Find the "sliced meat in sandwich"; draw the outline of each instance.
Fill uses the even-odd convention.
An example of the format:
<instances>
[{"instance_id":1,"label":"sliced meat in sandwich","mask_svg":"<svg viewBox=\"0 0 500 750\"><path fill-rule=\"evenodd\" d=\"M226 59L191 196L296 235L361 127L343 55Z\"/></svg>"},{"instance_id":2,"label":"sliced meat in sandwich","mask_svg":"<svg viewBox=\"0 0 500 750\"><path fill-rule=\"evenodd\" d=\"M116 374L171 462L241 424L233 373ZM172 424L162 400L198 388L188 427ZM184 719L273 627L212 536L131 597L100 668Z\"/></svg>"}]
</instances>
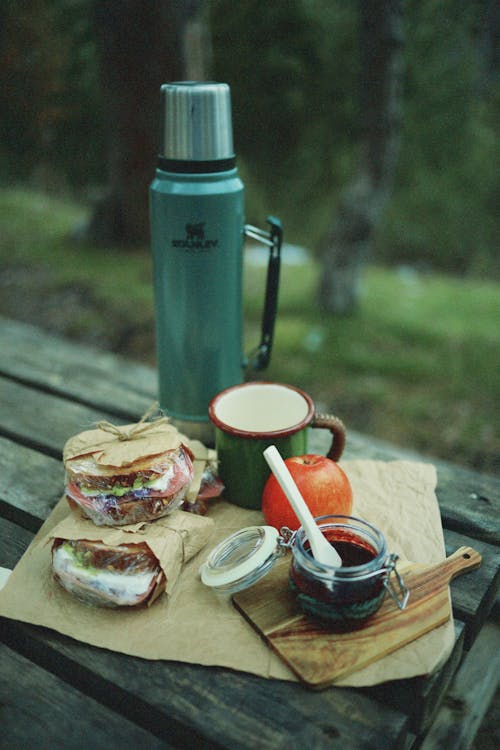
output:
<instances>
[{"instance_id":1,"label":"sliced meat in sandwich","mask_svg":"<svg viewBox=\"0 0 500 750\"><path fill-rule=\"evenodd\" d=\"M99 542L87 540L66 540L55 538L52 547L52 564L54 577L66 590L88 604L106 607L137 607L151 604L165 588L166 579L159 562L146 543L109 546Z\"/></svg>"}]
</instances>

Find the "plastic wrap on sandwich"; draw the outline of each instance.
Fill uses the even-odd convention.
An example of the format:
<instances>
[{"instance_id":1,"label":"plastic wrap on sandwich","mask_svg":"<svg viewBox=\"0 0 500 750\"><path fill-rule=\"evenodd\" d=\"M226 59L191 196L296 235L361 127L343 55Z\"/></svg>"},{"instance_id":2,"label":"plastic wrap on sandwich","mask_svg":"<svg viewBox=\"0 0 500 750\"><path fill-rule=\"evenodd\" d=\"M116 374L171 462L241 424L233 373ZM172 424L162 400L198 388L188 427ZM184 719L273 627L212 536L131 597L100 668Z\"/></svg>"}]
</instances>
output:
<instances>
[{"instance_id":1,"label":"plastic wrap on sandwich","mask_svg":"<svg viewBox=\"0 0 500 750\"><path fill-rule=\"evenodd\" d=\"M78 456L65 461L66 475L66 494L69 504L78 506L89 519L99 526L118 526L154 520L170 513L181 506L193 476L193 458L191 450L181 443L177 448L169 450L159 455L142 457L126 466L119 467L107 466L97 463L93 455Z\"/></svg>"},{"instance_id":2,"label":"plastic wrap on sandwich","mask_svg":"<svg viewBox=\"0 0 500 750\"><path fill-rule=\"evenodd\" d=\"M224 485L218 475L216 467L208 464L203 472L198 492L195 498L186 497L181 505L181 509L188 512L200 515L204 515L208 512L211 500L215 499L220 497L224 489Z\"/></svg>"}]
</instances>

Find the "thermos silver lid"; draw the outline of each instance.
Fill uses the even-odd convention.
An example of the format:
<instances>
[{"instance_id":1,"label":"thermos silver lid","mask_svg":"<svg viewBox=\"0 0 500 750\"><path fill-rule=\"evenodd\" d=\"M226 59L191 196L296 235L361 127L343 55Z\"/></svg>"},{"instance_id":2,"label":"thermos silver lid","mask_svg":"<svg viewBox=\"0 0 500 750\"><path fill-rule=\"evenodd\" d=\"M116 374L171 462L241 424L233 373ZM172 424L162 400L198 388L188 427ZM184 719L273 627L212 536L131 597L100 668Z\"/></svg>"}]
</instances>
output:
<instances>
[{"instance_id":1,"label":"thermos silver lid","mask_svg":"<svg viewBox=\"0 0 500 750\"><path fill-rule=\"evenodd\" d=\"M185 81L163 84L161 88L160 135L160 158L168 160L205 162L234 159L230 91L226 83Z\"/></svg>"}]
</instances>

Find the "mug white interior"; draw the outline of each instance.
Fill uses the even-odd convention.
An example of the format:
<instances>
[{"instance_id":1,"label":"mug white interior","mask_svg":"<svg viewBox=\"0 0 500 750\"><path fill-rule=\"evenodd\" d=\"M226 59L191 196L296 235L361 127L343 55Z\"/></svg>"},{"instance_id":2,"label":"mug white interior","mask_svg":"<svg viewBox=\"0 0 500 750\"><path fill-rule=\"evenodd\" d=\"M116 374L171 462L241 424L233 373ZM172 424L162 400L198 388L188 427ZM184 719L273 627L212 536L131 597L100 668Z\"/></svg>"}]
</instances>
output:
<instances>
[{"instance_id":1,"label":"mug white interior","mask_svg":"<svg viewBox=\"0 0 500 750\"><path fill-rule=\"evenodd\" d=\"M243 384L229 388L214 398L211 404L211 419L223 429L228 428L241 432L268 434L301 428L309 423L313 416L314 408L311 399L300 390L293 387L275 383L256 382Z\"/></svg>"}]
</instances>

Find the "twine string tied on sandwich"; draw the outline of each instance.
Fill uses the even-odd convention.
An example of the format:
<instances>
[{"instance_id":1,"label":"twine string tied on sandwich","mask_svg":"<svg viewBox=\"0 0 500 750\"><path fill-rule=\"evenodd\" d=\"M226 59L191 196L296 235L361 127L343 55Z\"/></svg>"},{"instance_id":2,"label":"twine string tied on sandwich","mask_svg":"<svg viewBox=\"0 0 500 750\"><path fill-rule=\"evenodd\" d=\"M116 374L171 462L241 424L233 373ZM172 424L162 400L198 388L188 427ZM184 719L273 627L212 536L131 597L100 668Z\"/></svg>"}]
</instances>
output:
<instances>
[{"instance_id":1,"label":"twine string tied on sandwich","mask_svg":"<svg viewBox=\"0 0 500 750\"><path fill-rule=\"evenodd\" d=\"M156 428L161 425L165 425L169 423L169 418L163 415L150 419L151 415L158 410L158 402L154 402L141 418L139 422L129 426L119 426L105 420L99 421L96 425L98 429L113 435L120 441L127 441L135 439Z\"/></svg>"},{"instance_id":2,"label":"twine string tied on sandwich","mask_svg":"<svg viewBox=\"0 0 500 750\"><path fill-rule=\"evenodd\" d=\"M172 533L178 543L178 548L180 552L181 564L184 565L189 558L187 559L186 544L189 539L189 530L184 528L179 528L169 525L169 521L168 516L158 519L154 522L147 522L141 524L139 528L134 529L134 534L147 535L149 529L152 523L154 523L157 528L162 528L164 533L164 540L165 538L166 532ZM155 554L154 549L150 546L151 551ZM172 548L171 544L167 542L170 546Z\"/></svg>"}]
</instances>

